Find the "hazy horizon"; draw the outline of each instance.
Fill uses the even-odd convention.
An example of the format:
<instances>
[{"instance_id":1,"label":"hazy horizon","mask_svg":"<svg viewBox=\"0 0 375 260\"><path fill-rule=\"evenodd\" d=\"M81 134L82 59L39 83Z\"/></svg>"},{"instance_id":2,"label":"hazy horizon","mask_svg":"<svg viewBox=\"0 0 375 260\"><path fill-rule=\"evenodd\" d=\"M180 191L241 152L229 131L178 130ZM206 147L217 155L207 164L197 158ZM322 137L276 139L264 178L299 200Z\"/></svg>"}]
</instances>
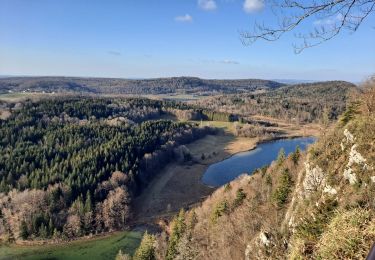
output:
<instances>
[{"instance_id":1,"label":"hazy horizon","mask_svg":"<svg viewBox=\"0 0 375 260\"><path fill-rule=\"evenodd\" d=\"M354 34L345 32L328 42L305 51L298 55L294 54L292 45L299 42L292 33L286 35L276 42L267 42L261 41L251 46L244 46L240 39L240 31L251 30L255 21L264 21L272 24L275 20L269 7L245 4L256 0L237 0L229 1L219 0L201 1L193 0L177 2L172 0L152 1L121 1L113 0L105 3L98 1L55 1L0 0L0 29L2 33L0 44L0 74L7 75L50 76L61 75L81 77L138 78L152 78L188 75L203 78L226 78L230 79L247 78L313 80L319 81L339 79L354 82L359 82L365 79L375 71L375 53L373 49L375 38L373 31L374 17L369 17ZM301 24L301 30L310 31L317 25L331 22L314 17Z\"/></svg>"},{"instance_id":2,"label":"hazy horizon","mask_svg":"<svg viewBox=\"0 0 375 260\"><path fill-rule=\"evenodd\" d=\"M197 78L205 80L245 80L252 79L267 80L274 81L287 84L300 83L310 83L324 81L346 81L350 82L354 84L358 84L363 81L352 81L340 79L323 80L305 79L279 78L281 79L265 78L219 78L221 77L215 78L208 78L189 75L172 76L160 77L146 77L142 78L130 77L109 77L87 76L81 76L59 75L4 75L0 74L0 78L32 77L39 78L37 77L55 78L53 77L60 78L96 78L101 79L105 78L114 79L137 80L149 80L163 78L181 78L185 77L190 78Z\"/></svg>"}]
</instances>

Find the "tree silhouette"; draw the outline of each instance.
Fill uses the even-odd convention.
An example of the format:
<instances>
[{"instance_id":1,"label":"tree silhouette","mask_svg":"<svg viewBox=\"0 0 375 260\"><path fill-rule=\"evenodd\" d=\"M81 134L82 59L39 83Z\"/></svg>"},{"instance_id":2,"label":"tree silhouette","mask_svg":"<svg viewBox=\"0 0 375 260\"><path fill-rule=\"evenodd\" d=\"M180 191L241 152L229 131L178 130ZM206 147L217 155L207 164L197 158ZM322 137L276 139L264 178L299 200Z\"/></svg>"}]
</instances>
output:
<instances>
[{"instance_id":1,"label":"tree silhouette","mask_svg":"<svg viewBox=\"0 0 375 260\"><path fill-rule=\"evenodd\" d=\"M249 45L260 39L268 41L275 41L288 32L294 31L305 21L309 19L315 19L314 24L314 29L308 32L296 33L295 36L303 42L299 44L294 44L294 49L296 53L301 53L304 49L318 45L333 38L343 31L355 32L366 18L375 11L375 0L293 0L264 0L271 8L278 21L277 26L267 25L264 23L255 23L253 30L241 33L241 39L245 45Z\"/></svg>"}]
</instances>

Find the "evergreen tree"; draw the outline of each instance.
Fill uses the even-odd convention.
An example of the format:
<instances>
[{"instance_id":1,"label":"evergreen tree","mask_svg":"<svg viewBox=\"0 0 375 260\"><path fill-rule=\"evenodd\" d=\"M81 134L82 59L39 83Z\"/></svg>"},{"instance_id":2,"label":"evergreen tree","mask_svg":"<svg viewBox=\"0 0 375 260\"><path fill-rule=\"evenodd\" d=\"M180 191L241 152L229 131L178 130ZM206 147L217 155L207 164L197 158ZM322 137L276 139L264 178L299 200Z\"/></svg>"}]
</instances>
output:
<instances>
[{"instance_id":1,"label":"evergreen tree","mask_svg":"<svg viewBox=\"0 0 375 260\"><path fill-rule=\"evenodd\" d=\"M211 221L214 223L216 223L219 217L229 212L229 204L227 200L225 198L224 200L216 204L216 205L213 210L211 214Z\"/></svg>"},{"instance_id":2,"label":"evergreen tree","mask_svg":"<svg viewBox=\"0 0 375 260\"><path fill-rule=\"evenodd\" d=\"M29 236L29 234L26 222L24 220L21 222L20 229L20 237L24 240L26 240Z\"/></svg>"},{"instance_id":3,"label":"evergreen tree","mask_svg":"<svg viewBox=\"0 0 375 260\"><path fill-rule=\"evenodd\" d=\"M45 227L44 223L42 223L39 229L39 236L44 239L48 237L48 234L46 226Z\"/></svg>"},{"instance_id":4,"label":"evergreen tree","mask_svg":"<svg viewBox=\"0 0 375 260\"><path fill-rule=\"evenodd\" d=\"M48 228L48 232L49 236L53 235L54 227L53 222L51 216L49 219Z\"/></svg>"},{"instance_id":5,"label":"evergreen tree","mask_svg":"<svg viewBox=\"0 0 375 260\"><path fill-rule=\"evenodd\" d=\"M92 212L92 205L91 194L89 190L88 189L86 196L85 204L84 207L84 211L85 213Z\"/></svg>"},{"instance_id":6,"label":"evergreen tree","mask_svg":"<svg viewBox=\"0 0 375 260\"><path fill-rule=\"evenodd\" d=\"M299 146L297 146L295 151L292 155L292 160L295 165L298 164L298 163L300 156L301 155Z\"/></svg>"},{"instance_id":7,"label":"evergreen tree","mask_svg":"<svg viewBox=\"0 0 375 260\"><path fill-rule=\"evenodd\" d=\"M153 235L147 233L149 232L146 231L138 248L135 253L133 257L133 260L152 260L156 259L155 252L155 247L156 237Z\"/></svg>"},{"instance_id":8,"label":"evergreen tree","mask_svg":"<svg viewBox=\"0 0 375 260\"><path fill-rule=\"evenodd\" d=\"M185 210L181 209L178 215L173 221L172 226L172 230L169 241L166 258L168 260L173 260L174 258L177 254L177 247L180 240L180 239L185 231L186 227L185 220Z\"/></svg>"},{"instance_id":9,"label":"evergreen tree","mask_svg":"<svg viewBox=\"0 0 375 260\"><path fill-rule=\"evenodd\" d=\"M277 160L278 165L282 165L280 164L284 162L286 157L284 148L281 148L279 151L278 155Z\"/></svg>"}]
</instances>

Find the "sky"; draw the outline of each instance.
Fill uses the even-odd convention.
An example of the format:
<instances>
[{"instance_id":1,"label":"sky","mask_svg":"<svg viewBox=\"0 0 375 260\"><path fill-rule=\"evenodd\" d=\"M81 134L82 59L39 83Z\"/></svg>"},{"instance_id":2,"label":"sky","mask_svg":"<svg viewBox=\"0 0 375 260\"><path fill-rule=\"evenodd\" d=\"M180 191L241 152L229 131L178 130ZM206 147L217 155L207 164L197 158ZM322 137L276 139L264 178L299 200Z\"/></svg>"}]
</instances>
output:
<instances>
[{"instance_id":1,"label":"sky","mask_svg":"<svg viewBox=\"0 0 375 260\"><path fill-rule=\"evenodd\" d=\"M345 80L356 82L364 80L375 72L375 13L369 16L355 33L345 31L334 39L316 47L307 49L300 54L294 54L293 44L299 42L293 33L286 34L276 42L259 41L249 46L244 46L240 38L240 31L251 31L255 22L275 23L275 18L266 3L260 0L87 0L0 0L0 75L57 76L107 77L130 78L148 78L178 76L194 76L204 78L221 78L226 79L243 78L318 80ZM303 23L299 30L309 32L317 25L331 20L314 18Z\"/></svg>"}]
</instances>

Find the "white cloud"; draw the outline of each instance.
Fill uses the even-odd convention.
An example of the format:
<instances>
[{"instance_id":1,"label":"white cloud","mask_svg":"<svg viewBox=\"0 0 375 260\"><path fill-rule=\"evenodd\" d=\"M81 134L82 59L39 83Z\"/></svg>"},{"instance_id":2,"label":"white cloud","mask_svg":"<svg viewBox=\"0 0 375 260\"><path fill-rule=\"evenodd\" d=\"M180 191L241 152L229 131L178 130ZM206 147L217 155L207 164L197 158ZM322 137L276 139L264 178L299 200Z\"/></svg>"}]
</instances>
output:
<instances>
[{"instance_id":1,"label":"white cloud","mask_svg":"<svg viewBox=\"0 0 375 260\"><path fill-rule=\"evenodd\" d=\"M188 14L184 14L186 15L180 16L175 17L175 21L180 22L192 22L193 20L192 16Z\"/></svg>"},{"instance_id":2,"label":"white cloud","mask_svg":"<svg viewBox=\"0 0 375 260\"><path fill-rule=\"evenodd\" d=\"M244 7L245 12L250 13L260 11L263 9L265 5L264 0L245 0L245 1L243 5L243 9Z\"/></svg>"},{"instance_id":3,"label":"white cloud","mask_svg":"<svg viewBox=\"0 0 375 260\"><path fill-rule=\"evenodd\" d=\"M208 11L215 10L217 7L215 0L198 0L198 5L201 9L206 10L210 10Z\"/></svg>"}]
</instances>

